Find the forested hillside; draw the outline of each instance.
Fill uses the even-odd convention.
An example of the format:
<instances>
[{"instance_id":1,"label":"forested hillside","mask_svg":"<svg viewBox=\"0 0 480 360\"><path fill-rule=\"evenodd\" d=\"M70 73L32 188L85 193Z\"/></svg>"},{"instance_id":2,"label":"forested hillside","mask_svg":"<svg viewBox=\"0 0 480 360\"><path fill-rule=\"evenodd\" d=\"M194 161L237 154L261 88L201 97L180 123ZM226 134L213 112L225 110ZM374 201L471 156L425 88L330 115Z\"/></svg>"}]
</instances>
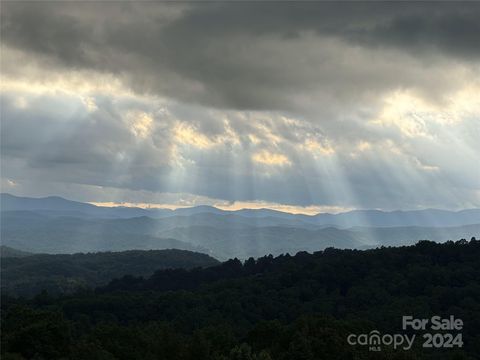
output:
<instances>
[{"instance_id":1,"label":"forested hillside","mask_svg":"<svg viewBox=\"0 0 480 360\"><path fill-rule=\"evenodd\" d=\"M150 276L155 270L171 268L182 268L186 269L216 265L218 261L208 255L182 250L172 249L168 250L156 250L144 251L134 250L122 252L84 253L69 255L61 254L57 255L41 254L19 257L3 257L1 264L1 292L11 295L33 296L45 289L51 294L70 293L83 288L94 287L106 284L114 278L129 274L137 276Z\"/></svg>"},{"instance_id":2,"label":"forested hillside","mask_svg":"<svg viewBox=\"0 0 480 360\"><path fill-rule=\"evenodd\" d=\"M238 360L343 359L476 359L480 351L480 240L439 243L423 241L414 246L361 251L328 249L312 254L302 252L294 256L284 255L275 258L271 256L246 261L230 260L220 265L203 269L181 270L160 270L149 278L126 276L95 290L56 298L43 294L30 301L6 298L2 302L2 350L4 359L145 359ZM463 347L451 349L423 349L418 341L410 351L386 348L379 352L371 352L365 347L352 347L345 341L349 333L367 333L374 329L387 333L401 332L402 315L411 315L418 318L429 318L435 315L446 317L452 315L463 320Z\"/></svg>"}]
</instances>

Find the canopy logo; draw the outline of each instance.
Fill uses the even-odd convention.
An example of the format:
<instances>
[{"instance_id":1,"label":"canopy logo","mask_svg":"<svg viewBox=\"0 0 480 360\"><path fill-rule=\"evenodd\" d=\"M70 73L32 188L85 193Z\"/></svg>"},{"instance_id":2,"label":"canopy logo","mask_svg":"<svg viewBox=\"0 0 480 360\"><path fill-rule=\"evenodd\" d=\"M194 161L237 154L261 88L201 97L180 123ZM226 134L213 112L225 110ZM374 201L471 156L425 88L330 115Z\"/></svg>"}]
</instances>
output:
<instances>
[{"instance_id":1,"label":"canopy logo","mask_svg":"<svg viewBox=\"0 0 480 360\"><path fill-rule=\"evenodd\" d=\"M416 335L414 334L410 336L406 334L382 334L377 330L373 330L367 334L350 334L347 338L348 343L353 346L357 345L364 346L368 346L370 351L381 351L383 346L393 346L394 349L401 348L404 350L410 350L414 342Z\"/></svg>"},{"instance_id":2,"label":"canopy logo","mask_svg":"<svg viewBox=\"0 0 480 360\"><path fill-rule=\"evenodd\" d=\"M402 316L402 329L413 331L425 331L421 336L423 340L422 348L444 348L463 347L462 333L460 332L463 328L463 321L451 315L447 318L442 318L439 316L434 316L429 319L417 319L412 316ZM369 333L361 334L352 334L348 335L347 340L348 344L354 346L368 346L370 351L381 351L383 346L390 346L396 349L410 350L416 338L416 334L382 334L377 330L373 330ZM429 330L433 332L426 332Z\"/></svg>"}]
</instances>

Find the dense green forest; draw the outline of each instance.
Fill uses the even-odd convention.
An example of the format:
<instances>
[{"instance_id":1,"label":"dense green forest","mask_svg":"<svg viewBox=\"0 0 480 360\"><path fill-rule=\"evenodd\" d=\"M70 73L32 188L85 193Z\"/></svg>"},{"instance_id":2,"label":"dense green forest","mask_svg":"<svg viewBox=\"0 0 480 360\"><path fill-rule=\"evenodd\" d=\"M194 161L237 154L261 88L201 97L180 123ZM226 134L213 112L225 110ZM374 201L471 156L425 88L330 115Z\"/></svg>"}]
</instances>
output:
<instances>
[{"instance_id":1,"label":"dense green forest","mask_svg":"<svg viewBox=\"0 0 480 360\"><path fill-rule=\"evenodd\" d=\"M210 268L185 270L159 270L149 278L126 276L112 281L105 286L68 295L54 296L43 293L30 300L6 297L2 298L2 359L102 359L241 360L388 359L477 359L480 352L480 241L474 239L440 244L424 240L413 246L362 251L329 249L311 254L303 252L294 255L268 256L243 262L234 259ZM384 347L381 352L369 351L367 347L349 345L346 340L349 334L367 333L374 329L384 333L402 333L402 315L411 315L417 318L429 318L435 315L446 317L452 315L463 320L463 348L423 350L419 341L408 351Z\"/></svg>"},{"instance_id":2,"label":"dense green forest","mask_svg":"<svg viewBox=\"0 0 480 360\"><path fill-rule=\"evenodd\" d=\"M46 290L51 294L60 294L71 293L82 288L91 288L107 284L112 279L128 274L138 276L151 276L156 270L171 268L185 268L206 267L218 264L217 260L205 254L183 250L172 249L164 250L150 250L146 251L134 250L119 252L80 253L71 255L63 254L52 255L48 254L30 254L6 247L6 251L2 251L3 256L1 264L1 291L11 296L32 296Z\"/></svg>"}]
</instances>

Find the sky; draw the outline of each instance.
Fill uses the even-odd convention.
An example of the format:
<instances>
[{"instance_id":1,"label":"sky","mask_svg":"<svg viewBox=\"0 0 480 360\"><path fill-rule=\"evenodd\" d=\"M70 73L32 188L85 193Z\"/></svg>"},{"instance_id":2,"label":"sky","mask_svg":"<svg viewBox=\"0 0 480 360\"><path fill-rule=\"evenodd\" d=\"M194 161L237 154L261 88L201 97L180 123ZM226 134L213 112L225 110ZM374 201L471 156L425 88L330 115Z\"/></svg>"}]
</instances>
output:
<instances>
[{"instance_id":1,"label":"sky","mask_svg":"<svg viewBox=\"0 0 480 360\"><path fill-rule=\"evenodd\" d=\"M170 208L208 204L227 209L267 207L286 211L308 213L366 209L402 210L427 208L458 209L480 206L480 2L259 2L30 2L1 2L1 191L24 196L58 195L71 199L109 205L123 204Z\"/></svg>"}]
</instances>

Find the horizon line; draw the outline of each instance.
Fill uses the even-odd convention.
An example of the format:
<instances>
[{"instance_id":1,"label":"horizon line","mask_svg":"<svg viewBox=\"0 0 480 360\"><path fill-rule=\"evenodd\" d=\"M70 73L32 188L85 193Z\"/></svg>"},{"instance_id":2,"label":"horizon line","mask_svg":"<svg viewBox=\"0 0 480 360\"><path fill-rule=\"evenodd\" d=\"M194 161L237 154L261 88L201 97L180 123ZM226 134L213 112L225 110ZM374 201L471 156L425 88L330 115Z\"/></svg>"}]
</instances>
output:
<instances>
[{"instance_id":1,"label":"horizon line","mask_svg":"<svg viewBox=\"0 0 480 360\"><path fill-rule=\"evenodd\" d=\"M208 207L223 211L232 213L244 210L268 210L286 214L297 215L315 216L323 214L328 215L333 215L355 211L377 211L385 213L400 212L406 212L432 210L440 211L457 212L468 210L476 210L480 208L475 207L451 209L444 209L429 207L425 207L414 209L399 209L389 210L378 208L362 208L346 207L326 205L313 205L307 206L282 204L262 202L246 201L236 201L230 204L189 204L185 205L179 204L157 203L123 202L111 202L85 201L73 200L57 195L42 196L38 197L14 195L10 193L2 192L0 194L23 198L37 199L58 198L68 201L77 202L105 208L127 208L149 210L167 210L174 211L178 209L192 209L198 207ZM317 211L321 209L331 211Z\"/></svg>"}]
</instances>

